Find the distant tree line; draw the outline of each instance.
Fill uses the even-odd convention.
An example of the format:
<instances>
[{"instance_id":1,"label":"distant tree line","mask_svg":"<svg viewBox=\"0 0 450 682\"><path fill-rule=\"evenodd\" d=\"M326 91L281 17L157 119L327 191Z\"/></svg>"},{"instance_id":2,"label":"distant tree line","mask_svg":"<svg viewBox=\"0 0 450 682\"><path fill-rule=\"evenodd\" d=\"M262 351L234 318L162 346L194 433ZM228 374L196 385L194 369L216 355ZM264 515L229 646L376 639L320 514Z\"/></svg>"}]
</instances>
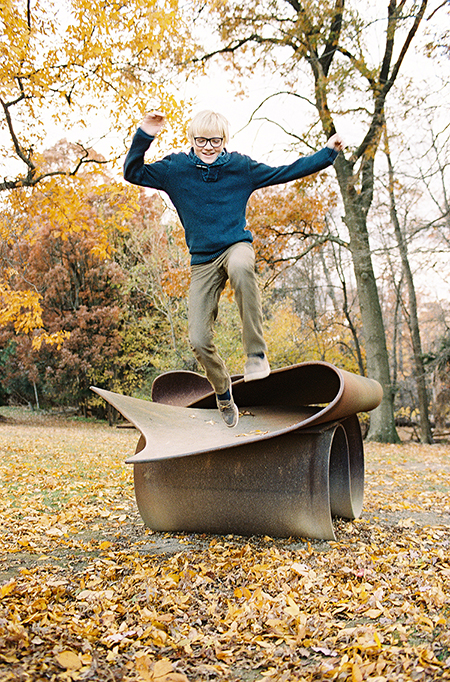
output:
<instances>
[{"instance_id":1,"label":"distant tree line","mask_svg":"<svg viewBox=\"0 0 450 682\"><path fill-rule=\"evenodd\" d=\"M207 72L209 62L221 59L242 87L255 74L277 73L277 87L254 108L247 125L258 125L269 140L273 126L284 135L287 147L298 155L319 148L335 129L351 131L348 147L322 179L256 195L247 216L255 237L273 367L314 357L327 360L378 379L384 388L383 402L371 415L369 439L396 443L398 419L413 423L422 442L432 442L431 424L446 425L449 311L448 298L423 299L420 286L425 271L444 276L448 263L450 213L448 197L449 140L448 115L448 2L386 0L382 4L352 0L261 0L257 12L246 2L183 4L153 0L99 6L67 1L64 13L55 12L51 2L21 5L5 0L0 17L0 38L4 48L0 65L1 190L0 235L0 398L41 406L74 405L85 411L97 409L88 385L147 394L154 374L173 367L194 367L186 336L187 257L179 224L161 200L125 186L110 174L144 111L155 106L166 110L168 126L158 140L159 152L186 145L185 125L191 108L175 96L179 84ZM235 371L240 371L239 327L234 308L226 303L216 336ZM91 122L112 140L107 158L94 151ZM45 150L50 120L73 139ZM409 57L432 65L429 78L422 78L420 67L408 74ZM287 113L298 106L298 115L289 123Z\"/></svg>"}]
</instances>

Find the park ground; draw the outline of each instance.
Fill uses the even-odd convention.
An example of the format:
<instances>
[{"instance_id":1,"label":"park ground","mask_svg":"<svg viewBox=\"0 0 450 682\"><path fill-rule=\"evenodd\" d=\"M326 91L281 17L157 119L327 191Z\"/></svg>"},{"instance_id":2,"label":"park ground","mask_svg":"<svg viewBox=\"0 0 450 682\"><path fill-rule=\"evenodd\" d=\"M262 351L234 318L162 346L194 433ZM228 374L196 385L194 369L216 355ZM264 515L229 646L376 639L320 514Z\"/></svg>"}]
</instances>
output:
<instances>
[{"instance_id":1,"label":"park ground","mask_svg":"<svg viewBox=\"0 0 450 682\"><path fill-rule=\"evenodd\" d=\"M412 441L410 432L402 431L403 443L396 445L365 443L366 474L364 508L358 521L335 519L336 541L160 533L144 528L135 504L132 467L124 459L134 451L139 436L134 429L110 427L104 423L35 412L22 408L1 408L0 435L0 544L0 681L62 680L192 682L215 680L253 682L332 680L394 682L450 679L450 443L422 445Z\"/></svg>"}]
</instances>

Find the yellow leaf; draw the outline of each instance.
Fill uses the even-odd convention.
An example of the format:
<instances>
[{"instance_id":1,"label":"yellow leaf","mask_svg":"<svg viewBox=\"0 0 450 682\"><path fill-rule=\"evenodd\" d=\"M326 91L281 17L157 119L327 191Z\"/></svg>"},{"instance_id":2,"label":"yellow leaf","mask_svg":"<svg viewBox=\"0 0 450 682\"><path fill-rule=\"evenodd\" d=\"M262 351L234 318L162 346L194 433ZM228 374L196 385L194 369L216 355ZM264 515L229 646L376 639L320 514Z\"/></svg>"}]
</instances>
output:
<instances>
[{"instance_id":1,"label":"yellow leaf","mask_svg":"<svg viewBox=\"0 0 450 682\"><path fill-rule=\"evenodd\" d=\"M352 682L362 682L363 678L363 676L358 664L357 665L356 663L352 665Z\"/></svg>"},{"instance_id":2,"label":"yellow leaf","mask_svg":"<svg viewBox=\"0 0 450 682\"><path fill-rule=\"evenodd\" d=\"M151 665L153 661L148 655L144 654L136 657L136 670L139 675L145 682L149 682L153 677L153 675L150 669Z\"/></svg>"},{"instance_id":3,"label":"yellow leaf","mask_svg":"<svg viewBox=\"0 0 450 682\"><path fill-rule=\"evenodd\" d=\"M298 606L289 606L291 607L286 607L284 610L285 613L293 617L295 617L299 614L300 610L299 610Z\"/></svg>"},{"instance_id":4,"label":"yellow leaf","mask_svg":"<svg viewBox=\"0 0 450 682\"><path fill-rule=\"evenodd\" d=\"M171 662L167 659L161 659L155 663L153 671L153 675L155 679L164 676L173 671L173 666Z\"/></svg>"},{"instance_id":5,"label":"yellow leaf","mask_svg":"<svg viewBox=\"0 0 450 682\"><path fill-rule=\"evenodd\" d=\"M419 625L421 624L429 627L431 632L433 630L434 626L432 620L424 615L421 615L417 621L416 621Z\"/></svg>"},{"instance_id":6,"label":"yellow leaf","mask_svg":"<svg viewBox=\"0 0 450 682\"><path fill-rule=\"evenodd\" d=\"M366 611L365 610L364 615L369 618L374 619L378 618L382 613L383 612L379 609L370 609Z\"/></svg>"},{"instance_id":7,"label":"yellow leaf","mask_svg":"<svg viewBox=\"0 0 450 682\"><path fill-rule=\"evenodd\" d=\"M1 586L0 593L0 598L2 598L12 593L14 590L17 584L15 580L12 580L7 583Z\"/></svg>"},{"instance_id":8,"label":"yellow leaf","mask_svg":"<svg viewBox=\"0 0 450 682\"><path fill-rule=\"evenodd\" d=\"M56 657L57 662L60 666L69 670L77 670L82 667L82 662L79 657L74 651L66 650L59 653Z\"/></svg>"},{"instance_id":9,"label":"yellow leaf","mask_svg":"<svg viewBox=\"0 0 450 682\"><path fill-rule=\"evenodd\" d=\"M109 541L102 541L99 545L99 549L104 550L110 548L112 545L113 544Z\"/></svg>"},{"instance_id":10,"label":"yellow leaf","mask_svg":"<svg viewBox=\"0 0 450 682\"><path fill-rule=\"evenodd\" d=\"M155 682L188 682L188 678L183 674L173 672L173 666L171 662L167 659L162 659L156 662L153 669L153 674L150 679Z\"/></svg>"}]
</instances>

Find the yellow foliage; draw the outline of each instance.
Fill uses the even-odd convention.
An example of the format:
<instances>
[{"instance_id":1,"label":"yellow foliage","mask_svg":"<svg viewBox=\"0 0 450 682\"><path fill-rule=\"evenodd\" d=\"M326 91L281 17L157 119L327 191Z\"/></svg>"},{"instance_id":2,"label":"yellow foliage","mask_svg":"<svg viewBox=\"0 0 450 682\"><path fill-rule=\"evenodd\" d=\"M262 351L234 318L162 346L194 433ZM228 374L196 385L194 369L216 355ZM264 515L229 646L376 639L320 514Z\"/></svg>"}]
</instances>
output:
<instances>
[{"instance_id":1,"label":"yellow foliage","mask_svg":"<svg viewBox=\"0 0 450 682\"><path fill-rule=\"evenodd\" d=\"M33 349L39 349L44 342L49 345L56 345L58 349L62 346L64 340L70 336L69 332L61 330L50 334L42 329L43 325L41 301L42 297L39 293L33 290L12 290L6 280L0 281L0 327L12 323L16 334L29 334L39 329L39 333L32 340L32 345Z\"/></svg>"},{"instance_id":2,"label":"yellow foliage","mask_svg":"<svg viewBox=\"0 0 450 682\"><path fill-rule=\"evenodd\" d=\"M27 334L34 330L43 326L42 315L42 309L40 303L42 297L38 292L30 290L13 291L6 280L0 281L0 325L5 325L13 322L16 333L22 333Z\"/></svg>"},{"instance_id":3,"label":"yellow foliage","mask_svg":"<svg viewBox=\"0 0 450 682\"><path fill-rule=\"evenodd\" d=\"M269 341L269 354L272 366L277 367L313 360L329 362L343 369L357 373L359 372L357 360L349 350L353 345L349 330L336 315L323 315L313 321L303 321L295 311L290 301L286 300L274 309L271 317L266 321L266 337Z\"/></svg>"},{"instance_id":4,"label":"yellow foliage","mask_svg":"<svg viewBox=\"0 0 450 682\"><path fill-rule=\"evenodd\" d=\"M51 334L44 330L42 299L39 289L41 282L30 282L27 273L27 264L20 256L20 244L33 245L38 241L43 229L50 231L54 240L67 240L71 233L85 233L90 241L92 254L101 259L109 259L114 248L113 241L115 234L128 230L130 221L138 206L133 188L124 187L118 183L110 181L103 171L93 168L74 178L47 178L34 188L21 188L7 194L7 198L0 222L0 228L5 250L3 264L18 253L13 268L4 268L0 279L0 326L12 323L17 334L30 334L36 330L41 330L32 340L33 349L38 349L45 343L60 347L69 334L61 329ZM61 149L57 149L52 161L57 161L61 155Z\"/></svg>"},{"instance_id":5,"label":"yellow foliage","mask_svg":"<svg viewBox=\"0 0 450 682\"><path fill-rule=\"evenodd\" d=\"M39 350L41 346L44 342L48 345L56 345L57 349L59 350L63 344L64 340L70 337L70 332L61 330L50 334L44 331L43 331L32 339L32 349Z\"/></svg>"},{"instance_id":6,"label":"yellow foliage","mask_svg":"<svg viewBox=\"0 0 450 682\"><path fill-rule=\"evenodd\" d=\"M8 161L7 177L0 185L0 190L34 185L42 180L39 149L48 134L48 124L52 119L59 127L76 128L77 132L103 121L106 131L116 131L118 141L129 136L146 110L156 107L164 109L169 123L180 125L186 114L185 104L179 100L177 89L171 83L177 70L185 69L193 50L192 36L176 0L131 0L127 3L78 0L68 0L63 4L49 0L41 0L31 4L2 0L0 16L0 100L2 104L0 124L10 135L9 148L2 148L0 152ZM77 163L67 163L63 171L70 175L89 160L84 146L80 143ZM21 171L11 180L11 158L23 164Z\"/></svg>"}]
</instances>

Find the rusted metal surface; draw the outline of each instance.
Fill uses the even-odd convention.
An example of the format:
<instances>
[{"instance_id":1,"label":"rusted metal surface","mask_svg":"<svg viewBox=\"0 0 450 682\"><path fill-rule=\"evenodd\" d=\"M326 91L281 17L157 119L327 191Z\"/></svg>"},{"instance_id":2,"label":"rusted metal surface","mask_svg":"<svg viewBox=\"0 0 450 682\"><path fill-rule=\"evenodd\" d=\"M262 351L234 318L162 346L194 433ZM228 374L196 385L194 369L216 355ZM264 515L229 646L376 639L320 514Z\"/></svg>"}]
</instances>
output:
<instances>
[{"instance_id":1,"label":"rusted metal surface","mask_svg":"<svg viewBox=\"0 0 450 682\"><path fill-rule=\"evenodd\" d=\"M382 388L377 381L351 373L324 362L306 362L300 364L272 371L268 377L259 381L245 383L242 379L233 383L233 394L236 402L240 408L257 405L270 405L295 407L302 406L319 406L308 422L316 424L343 418L359 412L369 411L378 406L382 398ZM193 407L215 407L214 393L210 392L185 405ZM183 392L183 379L180 372L179 376L180 396Z\"/></svg>"},{"instance_id":2,"label":"rusted metal surface","mask_svg":"<svg viewBox=\"0 0 450 682\"><path fill-rule=\"evenodd\" d=\"M170 405L186 407L193 404L207 395L211 393L211 385L206 377L191 371L182 370L166 372L158 376L153 382L151 395L153 402L159 402ZM243 378L243 375L231 376L232 383ZM212 407L215 408L215 401L212 401Z\"/></svg>"},{"instance_id":3,"label":"rusted metal surface","mask_svg":"<svg viewBox=\"0 0 450 682\"><path fill-rule=\"evenodd\" d=\"M211 385L206 377L191 371L171 371L163 374L156 378L152 386L152 392L151 397L154 402L160 402L169 405L180 406L185 407L203 397L211 392Z\"/></svg>"},{"instance_id":4,"label":"rusted metal surface","mask_svg":"<svg viewBox=\"0 0 450 682\"><path fill-rule=\"evenodd\" d=\"M141 436L135 454L127 459L134 467L136 501L145 524L154 530L272 535L277 536L304 536L326 539L334 538L332 517L358 518L362 508L364 480L363 447L357 412L371 410L379 404L382 395L379 383L343 371L327 363L305 363L275 371L264 380L244 383L241 377L234 377L233 394L241 412L238 428L230 429L224 425L215 407L215 398L205 378L190 372L170 372L156 380L152 395L154 402L140 400L93 388L140 430Z\"/></svg>"}]
</instances>

